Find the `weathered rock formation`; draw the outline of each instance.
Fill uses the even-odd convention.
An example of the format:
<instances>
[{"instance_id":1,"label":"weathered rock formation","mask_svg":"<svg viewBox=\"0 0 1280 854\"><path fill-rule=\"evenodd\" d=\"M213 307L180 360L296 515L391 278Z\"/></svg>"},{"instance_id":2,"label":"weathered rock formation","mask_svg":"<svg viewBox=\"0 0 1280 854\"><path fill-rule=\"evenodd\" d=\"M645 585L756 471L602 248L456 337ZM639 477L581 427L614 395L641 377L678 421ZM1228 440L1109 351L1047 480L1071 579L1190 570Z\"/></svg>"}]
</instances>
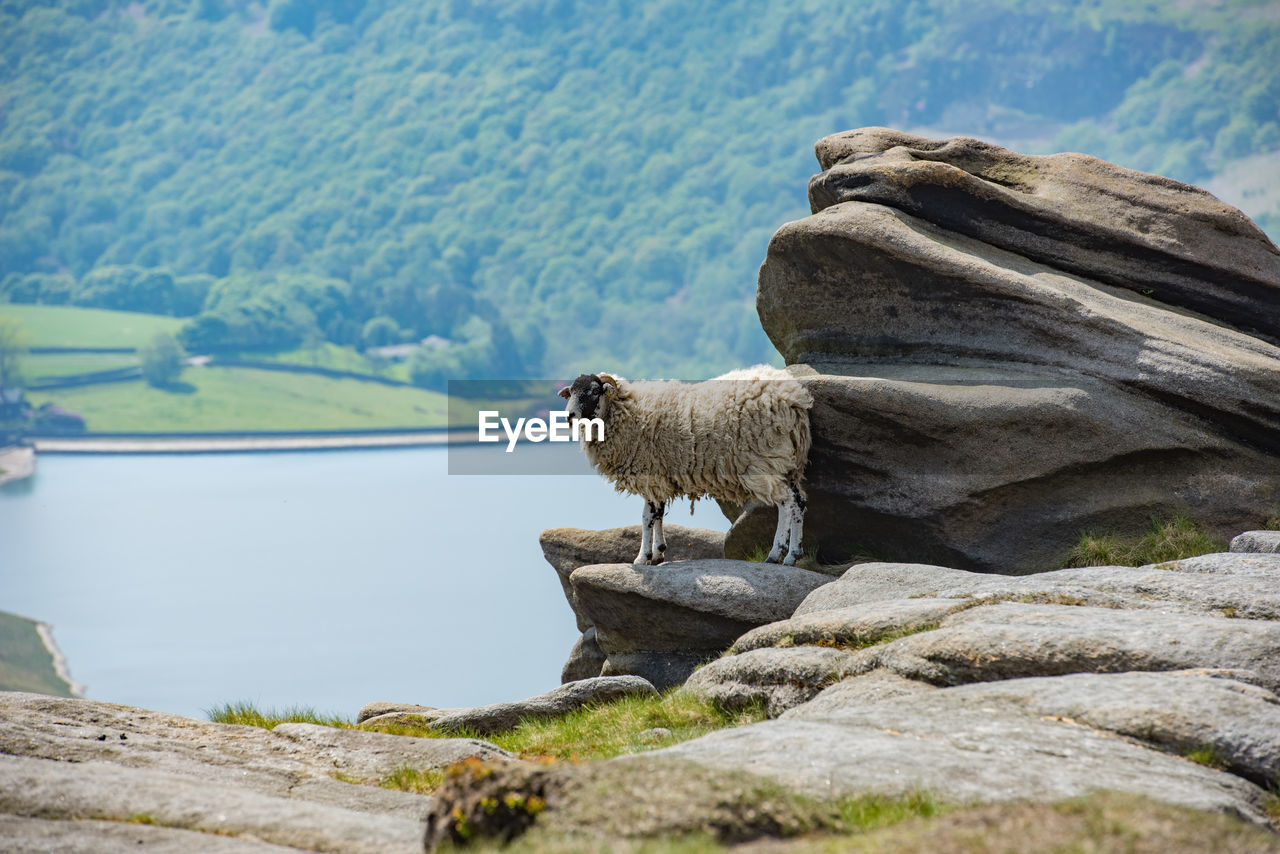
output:
<instances>
[{"instance_id":1,"label":"weathered rock formation","mask_svg":"<svg viewBox=\"0 0 1280 854\"><path fill-rule=\"evenodd\" d=\"M633 559L639 550L641 535L640 525L601 530L570 528L549 529L542 532L538 539L545 558L556 571L569 604L574 608L575 602L570 577L575 568L588 565L626 563ZM724 534L716 531L667 524L663 530L669 548L667 552L672 560L688 560L723 557ZM590 626L578 613L578 629L585 632Z\"/></svg>"},{"instance_id":2,"label":"weathered rock formation","mask_svg":"<svg viewBox=\"0 0 1280 854\"><path fill-rule=\"evenodd\" d=\"M357 852L420 852L424 820L431 798L378 787L379 780L401 769L439 769L464 758L499 759L509 755L490 744L472 739L420 739L305 724L283 724L270 731L253 727L218 724L107 703L20 693L0 693L0 820L6 852L143 850L243 852L326 851Z\"/></svg>"},{"instance_id":3,"label":"weathered rock formation","mask_svg":"<svg viewBox=\"0 0 1280 854\"><path fill-rule=\"evenodd\" d=\"M810 591L833 578L798 568L722 560L723 533L667 525L668 554L676 559L653 568L628 563L638 549L639 526L598 531L567 528L545 530L539 538L545 557L556 571L582 633L561 673L565 683L601 676L637 675L663 689L683 682L697 665L722 653L743 631L788 616Z\"/></svg>"},{"instance_id":4,"label":"weathered rock formation","mask_svg":"<svg viewBox=\"0 0 1280 854\"><path fill-rule=\"evenodd\" d=\"M816 146L822 172L810 182L811 216L779 229L760 272L757 305L764 330L815 397L806 539L832 562L858 553L1011 574L1055 568L1083 529L1140 530L1153 516L1190 512L1222 537L1259 524L1280 506L1280 252L1244 215L1199 189L1076 154L1028 157L972 139L929 140L882 128L870 128L825 138ZM756 509L739 518L725 544L732 558L770 538L769 512Z\"/></svg>"},{"instance_id":5,"label":"weathered rock formation","mask_svg":"<svg viewBox=\"0 0 1280 854\"><path fill-rule=\"evenodd\" d=\"M575 643L562 669L561 678L564 683L600 676L605 670L607 656L598 644L596 629L578 606L570 577L577 568L588 565L624 563L632 559L638 551L641 533L639 525L603 530L568 528L549 529L542 532L539 539L544 556L556 571L567 601L575 613L578 628L583 634ZM675 560L687 560L723 557L724 533L669 524L664 529L669 555ZM655 668L651 667L642 670L647 677L656 676ZM637 672L641 671L610 668L610 673Z\"/></svg>"},{"instance_id":6,"label":"weathered rock formation","mask_svg":"<svg viewBox=\"0 0 1280 854\"><path fill-rule=\"evenodd\" d=\"M548 815L533 822L516 814L491 832L622 836L698 830L731 840L777 833L794 820L794 804L773 790L820 797L929 797L971 804L1050 803L1109 791L1188 808L1226 813L1266 826L1276 819L1269 789L1280 772L1280 554L1269 553L1263 531L1236 538L1239 550L1142 567L1091 567L1023 576L1000 576L932 565L866 562L811 590L787 617L742 632L725 654L695 671L683 688L730 709L761 705L773 720L724 730L646 754L583 767L500 769L493 775L446 786L432 811L430 840L453 839L455 813L486 822L483 804L535 796L546 801ZM680 599L688 626L675 625L674 612L652 629L668 640L700 645L699 622L719 627L701 614L750 610L749 593L731 590L728 607L716 604L723 591L689 582L712 568L728 579L733 561L658 567L582 567L570 576L581 607L590 608L598 591L663 590L657 578L631 579L633 572L673 572L664 601ZM630 614L650 614L649 602L627 602ZM621 615L595 624L605 638Z\"/></svg>"},{"instance_id":7,"label":"weathered rock formation","mask_svg":"<svg viewBox=\"0 0 1280 854\"><path fill-rule=\"evenodd\" d=\"M603 675L632 674L643 677L661 689L684 682L697 665L724 652L743 632L788 616L811 591L834 580L829 576L795 567L738 561L704 559L652 565L612 564L582 566L571 573L571 602L581 622L585 622L603 661Z\"/></svg>"},{"instance_id":8,"label":"weathered rock formation","mask_svg":"<svg viewBox=\"0 0 1280 854\"><path fill-rule=\"evenodd\" d=\"M778 722L710 735L657 753L718 769L766 774L812 792L949 790L962 799L1060 798L1104 788L1141 793L1186 806L1222 809L1263 821L1264 790L1280 771L1280 554L1222 553L1147 567L1095 567L1005 579L938 566L872 563L853 567L839 580L814 591L790 619L756 629L737 640L730 655L695 673L687 688L731 705L762 702ZM1177 759L1192 753L1221 771Z\"/></svg>"}]
</instances>

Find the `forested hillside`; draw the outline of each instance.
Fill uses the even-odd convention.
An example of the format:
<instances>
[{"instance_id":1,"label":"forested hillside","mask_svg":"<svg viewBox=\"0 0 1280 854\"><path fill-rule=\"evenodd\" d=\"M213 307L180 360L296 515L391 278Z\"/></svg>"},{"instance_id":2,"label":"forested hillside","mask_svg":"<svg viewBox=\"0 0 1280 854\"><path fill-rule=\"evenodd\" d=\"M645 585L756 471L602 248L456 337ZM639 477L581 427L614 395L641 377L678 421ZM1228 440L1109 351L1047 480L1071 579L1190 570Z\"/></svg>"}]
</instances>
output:
<instances>
[{"instance_id":1,"label":"forested hillside","mask_svg":"<svg viewBox=\"0 0 1280 854\"><path fill-rule=\"evenodd\" d=\"M1255 217L1276 237L1280 226L1280 8L1276 2L1040 2L1036 0L865 0L839 4L794 0L688 3L681 0L271 0L1 2L0 7L0 291L11 302L67 303L191 317L180 336L190 352L287 350L329 342L362 347L441 337L413 358L414 381L436 388L447 377L560 375L607 367L631 374L697 377L773 356L754 311L755 274L777 225L805 214L812 143L827 133L875 123L928 133L977 135L1027 151L1079 150L1200 184L1245 162Z\"/></svg>"}]
</instances>

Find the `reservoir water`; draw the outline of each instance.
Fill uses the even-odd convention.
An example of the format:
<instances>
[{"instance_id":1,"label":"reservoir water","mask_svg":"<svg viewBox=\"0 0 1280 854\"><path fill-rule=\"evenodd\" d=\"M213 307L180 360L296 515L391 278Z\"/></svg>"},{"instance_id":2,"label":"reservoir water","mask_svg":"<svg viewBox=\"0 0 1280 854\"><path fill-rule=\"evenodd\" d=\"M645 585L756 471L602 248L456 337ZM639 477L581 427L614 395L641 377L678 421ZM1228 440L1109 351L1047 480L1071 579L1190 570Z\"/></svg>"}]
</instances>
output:
<instances>
[{"instance_id":1,"label":"reservoir water","mask_svg":"<svg viewBox=\"0 0 1280 854\"><path fill-rule=\"evenodd\" d=\"M249 700L261 708L301 706L351 717L367 701L395 701L449 707L516 699L552 689L578 632L554 571L542 558L537 535L548 527L604 528L639 523L641 499L619 495L598 475L450 475L443 447L405 450L189 455L41 456L35 478L0 489L0 609L48 622L75 678L91 698L200 717L217 704ZM729 525L713 502L701 502L692 521L687 504L673 509L668 521L726 530ZM521 448L523 459L546 462L539 456L573 448Z\"/></svg>"}]
</instances>

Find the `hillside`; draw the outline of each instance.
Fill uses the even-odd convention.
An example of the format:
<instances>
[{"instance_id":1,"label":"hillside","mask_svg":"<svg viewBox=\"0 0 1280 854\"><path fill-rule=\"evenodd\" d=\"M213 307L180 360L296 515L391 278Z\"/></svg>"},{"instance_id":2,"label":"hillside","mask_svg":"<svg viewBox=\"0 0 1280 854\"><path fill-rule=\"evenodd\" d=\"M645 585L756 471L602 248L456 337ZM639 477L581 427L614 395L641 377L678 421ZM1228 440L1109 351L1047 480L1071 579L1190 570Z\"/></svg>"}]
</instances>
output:
<instances>
[{"instance_id":1,"label":"hillside","mask_svg":"<svg viewBox=\"0 0 1280 854\"><path fill-rule=\"evenodd\" d=\"M700 4L536 0L457 2L246 0L15 2L0 2L0 63L0 289L11 302L64 303L190 317L181 337L190 352L263 352L329 343L363 347L440 336L451 346L421 349L409 371L416 383L439 389L448 377L567 375L606 365L625 373L699 376L775 356L753 309L757 271L776 227L808 213L803 183L815 170L811 144L830 132L877 123L930 133L978 135L1026 151L1078 150L1216 188L1279 236L1280 26L1274 2L1033 3L1028 0L869 0L836 8L807 1Z\"/></svg>"}]
</instances>

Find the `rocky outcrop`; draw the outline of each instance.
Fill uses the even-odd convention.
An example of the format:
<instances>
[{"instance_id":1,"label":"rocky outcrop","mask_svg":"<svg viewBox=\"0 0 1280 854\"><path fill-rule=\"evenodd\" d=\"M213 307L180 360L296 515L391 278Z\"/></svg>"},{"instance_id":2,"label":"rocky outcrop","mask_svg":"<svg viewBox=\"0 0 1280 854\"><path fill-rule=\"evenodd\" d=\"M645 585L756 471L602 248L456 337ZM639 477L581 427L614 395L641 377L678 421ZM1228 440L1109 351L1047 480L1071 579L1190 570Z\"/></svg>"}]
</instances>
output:
<instances>
[{"instance_id":1,"label":"rocky outcrop","mask_svg":"<svg viewBox=\"0 0 1280 854\"><path fill-rule=\"evenodd\" d=\"M692 763L730 775L746 773L766 775L796 790L818 796L876 793L889 796L929 790L961 803L1005 803L1028 800L1053 802L1104 790L1137 793L1183 807L1224 811L1265 823L1267 792L1245 778L1191 762L1138 742L1115 737L1106 727L1080 723L1061 715L1040 715L1034 702L968 688L951 688L894 699L843 703L837 711L805 717L802 706L781 719L715 733L661 751L653 756ZM1196 686L1186 679L1161 692L1161 696L1184 701ZM1258 724L1264 724L1261 698L1251 709L1259 712ZM1125 698L1138 704L1141 694L1127 691ZM1182 703L1172 706L1171 715L1178 716ZM1170 681L1181 677L1160 673Z\"/></svg>"},{"instance_id":2,"label":"rocky outcrop","mask_svg":"<svg viewBox=\"0 0 1280 854\"><path fill-rule=\"evenodd\" d=\"M1153 516L1189 512L1221 537L1258 524L1280 504L1280 264L1280 251L1243 215L1198 189L1077 155L1027 157L974 140L933 141L875 127L828 138L817 145L823 172L811 181L812 216L783 226L773 238L760 274L757 304L764 329L815 398L806 539L832 562L859 554L1008 573L1055 569L1084 529L1138 530ZM737 521L725 542L728 557L768 541L768 512L754 509Z\"/></svg>"},{"instance_id":3,"label":"rocky outcrop","mask_svg":"<svg viewBox=\"0 0 1280 854\"><path fill-rule=\"evenodd\" d=\"M1231 540L1228 551L1242 553L1280 553L1280 531L1249 531L1241 534Z\"/></svg>"},{"instance_id":4,"label":"rocky outcrop","mask_svg":"<svg viewBox=\"0 0 1280 854\"><path fill-rule=\"evenodd\" d=\"M994 576L936 566L877 563L852 567L838 580L812 593L796 610L795 622L810 616L829 622L843 614L839 609L876 602L875 616L885 627L899 620L896 609L887 605L892 600L910 600L899 605L927 616L931 599L943 608L963 598L967 607L980 600L1142 609L1280 621L1280 593L1274 556L1268 555L1223 553L1141 567L1085 567L1019 577ZM772 631L790 631L785 624L767 628ZM863 631L861 622L852 626Z\"/></svg>"},{"instance_id":5,"label":"rocky outcrop","mask_svg":"<svg viewBox=\"0 0 1280 854\"><path fill-rule=\"evenodd\" d=\"M106 703L19 693L0 693L0 807L7 851L87 850L110 851L149 845L161 850L248 852L283 851L420 852L422 828L431 798L379 787L381 779L401 769L438 769L468 757L495 760L509 755L490 744L472 739L421 739L303 724L283 724L274 730L219 724Z\"/></svg>"},{"instance_id":6,"label":"rocky outcrop","mask_svg":"<svg viewBox=\"0 0 1280 854\"><path fill-rule=\"evenodd\" d=\"M791 566L727 560L695 560L652 566L613 564L580 567L571 574L572 601L581 620L594 627L596 642L606 657L604 674L634 674L644 677L660 689L683 682L699 663L719 655L747 630L789 616L811 591L834 580L829 576Z\"/></svg>"},{"instance_id":7,"label":"rocky outcrop","mask_svg":"<svg viewBox=\"0 0 1280 854\"><path fill-rule=\"evenodd\" d=\"M589 705L607 703L627 696L652 695L656 693L654 686L637 675L589 678L564 684L546 693L522 700L461 709L441 709L425 706L376 703L366 705L356 718L364 729L373 729L390 725L426 726L443 733L465 732L491 735L513 729L524 721L559 716Z\"/></svg>"},{"instance_id":8,"label":"rocky outcrop","mask_svg":"<svg viewBox=\"0 0 1280 854\"><path fill-rule=\"evenodd\" d=\"M840 579L815 590L796 609L792 617L754 629L736 640L727 656L700 670L689 682L690 689L710 699L745 698L763 702L773 717L831 685L834 674L888 673L924 685L945 686L1054 675L1140 671L1211 670L1274 692L1280 691L1280 555L1221 553L1145 567L1089 567L1023 577L1001 577L938 566L872 563L851 567ZM826 672L816 671L804 656L804 651L842 655Z\"/></svg>"},{"instance_id":9,"label":"rocky outcrop","mask_svg":"<svg viewBox=\"0 0 1280 854\"><path fill-rule=\"evenodd\" d=\"M842 578L811 593L790 618L748 632L720 659L694 673L686 689L733 707L759 702L776 721L717 732L652 754L723 772L760 774L814 795L935 791L964 802L998 803L1015 799L1054 800L1106 789L1141 794L1181 806L1225 811L1266 823L1269 789L1280 767L1280 616L1275 609L1280 583L1280 555L1221 553L1146 567L1095 567L1007 579L939 566L872 563L852 567Z\"/></svg>"},{"instance_id":10,"label":"rocky outcrop","mask_svg":"<svg viewBox=\"0 0 1280 854\"><path fill-rule=\"evenodd\" d=\"M640 525L600 530L569 528L547 529L538 537L544 557L556 571L569 604L577 610L569 578L573 571L581 566L630 562L637 554L641 537ZM676 525L665 525L664 533L668 547L666 554L673 560L715 559L723 557L724 533ZM585 632L590 626L578 613L578 629Z\"/></svg>"},{"instance_id":11,"label":"rocky outcrop","mask_svg":"<svg viewBox=\"0 0 1280 854\"><path fill-rule=\"evenodd\" d=\"M777 717L785 711L812 699L826 687L840 681L854 672L856 657L843 650L808 645L783 648L763 647L715 660L693 673L685 684L686 689L726 709L736 711L758 705L771 717Z\"/></svg>"},{"instance_id":12,"label":"rocky outcrop","mask_svg":"<svg viewBox=\"0 0 1280 854\"><path fill-rule=\"evenodd\" d=\"M579 631L583 633L574 646L562 670L561 678L564 683L599 676L605 671L607 657L598 644L595 629L578 604L569 576L578 568L590 565L627 563L636 556L641 534L640 525L602 530L567 528L548 529L542 532L539 541L546 559L556 571L567 601L574 611ZM665 553L675 561L723 558L724 533L669 524L663 528L669 550ZM639 673L655 679L663 685L681 681L697 660L679 660L643 655L631 655L625 664L618 657L607 673Z\"/></svg>"}]
</instances>

